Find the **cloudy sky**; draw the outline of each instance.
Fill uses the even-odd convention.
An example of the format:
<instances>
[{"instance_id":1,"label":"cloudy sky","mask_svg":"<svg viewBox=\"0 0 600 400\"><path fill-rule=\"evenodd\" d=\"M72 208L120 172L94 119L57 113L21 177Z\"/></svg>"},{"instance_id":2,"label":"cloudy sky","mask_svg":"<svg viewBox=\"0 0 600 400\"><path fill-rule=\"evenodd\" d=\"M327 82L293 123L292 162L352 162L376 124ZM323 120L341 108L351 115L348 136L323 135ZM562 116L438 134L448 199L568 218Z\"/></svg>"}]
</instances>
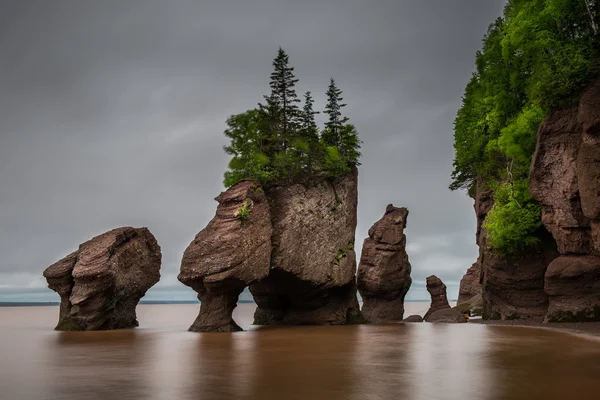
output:
<instances>
[{"instance_id":1,"label":"cloudy sky","mask_svg":"<svg viewBox=\"0 0 600 400\"><path fill-rule=\"evenodd\" d=\"M410 208L407 235L413 282L408 299L427 299L424 277L435 273L447 283L450 298L456 298L460 277L476 258L475 223L471 198L448 190L453 154L452 123L474 64L474 57L488 24L501 14L505 0L371 0L234 1L86 0L0 0L0 301L58 301L58 296L46 287L41 271L89 238L120 225L147 226L157 238L163 250L162 281L148 292L147 299L195 300L195 293L176 280L182 253L198 231L213 217L228 158L223 152L225 121L228 116L254 107L267 92L271 63L279 45L287 51L299 79L298 92L312 91L321 109L329 77L334 76L348 105L345 110L364 140L362 165L360 169L357 243L361 243L372 223L381 217L387 203Z\"/></svg>"}]
</instances>

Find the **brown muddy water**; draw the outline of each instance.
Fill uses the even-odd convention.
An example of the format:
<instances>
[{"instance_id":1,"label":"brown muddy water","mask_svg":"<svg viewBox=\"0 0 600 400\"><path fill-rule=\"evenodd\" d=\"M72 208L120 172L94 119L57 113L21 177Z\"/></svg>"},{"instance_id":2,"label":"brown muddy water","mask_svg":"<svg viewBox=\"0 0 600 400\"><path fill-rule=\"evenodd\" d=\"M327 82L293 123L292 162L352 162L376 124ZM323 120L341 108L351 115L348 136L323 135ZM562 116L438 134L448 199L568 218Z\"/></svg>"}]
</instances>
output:
<instances>
[{"instance_id":1,"label":"brown muddy water","mask_svg":"<svg viewBox=\"0 0 600 400\"><path fill-rule=\"evenodd\" d=\"M600 340L547 329L489 326L477 324L443 325L425 324L403 324L372 326L261 328L251 327L253 304L240 304L235 313L236 321L250 332L201 334L185 332L198 312L198 305L143 305L138 307L139 329L107 332L56 332L52 330L58 314L58 307L0 308L0 400L56 399L178 399L315 399L500 400L557 400L600 399ZM412 308L427 308L414 302Z\"/></svg>"}]
</instances>

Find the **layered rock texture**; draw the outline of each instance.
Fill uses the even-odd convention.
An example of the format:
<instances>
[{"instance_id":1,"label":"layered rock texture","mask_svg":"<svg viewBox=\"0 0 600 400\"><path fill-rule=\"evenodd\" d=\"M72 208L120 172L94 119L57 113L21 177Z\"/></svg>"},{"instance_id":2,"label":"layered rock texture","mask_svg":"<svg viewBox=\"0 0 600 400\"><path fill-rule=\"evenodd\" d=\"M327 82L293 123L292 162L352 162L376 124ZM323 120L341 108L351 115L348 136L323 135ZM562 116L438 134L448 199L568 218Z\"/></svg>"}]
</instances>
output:
<instances>
[{"instance_id":1,"label":"layered rock texture","mask_svg":"<svg viewBox=\"0 0 600 400\"><path fill-rule=\"evenodd\" d=\"M285 324L291 325L312 324L316 325L343 324L362 321L356 294L356 258L354 250L354 234L356 226L357 188L357 171L334 182L316 181L309 185L297 184L262 189L257 182L241 181L216 198L219 203L215 218L196 237L184 253L179 280L196 291L201 302L200 314L190 329L194 331L235 331L241 329L231 318L239 295L245 287L249 288L257 304L253 323L260 325Z\"/></svg>"},{"instance_id":2,"label":"layered rock texture","mask_svg":"<svg viewBox=\"0 0 600 400\"><path fill-rule=\"evenodd\" d=\"M554 237L560 256L551 262L545 274L545 291L549 299L546 320L551 322L600 320L600 79L583 91L578 107L553 111L539 127L536 150L531 167L530 192L542 206L542 221Z\"/></svg>"},{"instance_id":3,"label":"layered rock texture","mask_svg":"<svg viewBox=\"0 0 600 400\"><path fill-rule=\"evenodd\" d=\"M49 288L57 292L61 298L59 320L56 330L104 330L130 328L138 326L135 309L139 301L150 287L160 280L161 250L154 237L146 228L122 227L102 234L80 245L79 249L46 269L43 274L47 280Z\"/></svg>"},{"instance_id":4,"label":"layered rock texture","mask_svg":"<svg viewBox=\"0 0 600 400\"><path fill-rule=\"evenodd\" d=\"M445 284L437 276L433 275L426 278L426 288L429 293L431 297L431 304L429 309L426 313L424 317L424 321L429 321L429 317L434 313L440 310L447 309L451 309L447 297L447 289Z\"/></svg>"},{"instance_id":5,"label":"layered rock texture","mask_svg":"<svg viewBox=\"0 0 600 400\"><path fill-rule=\"evenodd\" d=\"M184 253L178 278L181 282L195 290L201 303L199 315L190 328L191 331L231 332L242 330L232 319L233 310L237 305L239 294L251 283L266 277L269 273L271 256L271 240L272 228L270 218L270 209L266 196L258 183L253 181L241 181L215 199L219 203L215 216L203 230L199 232Z\"/></svg>"},{"instance_id":6,"label":"layered rock texture","mask_svg":"<svg viewBox=\"0 0 600 400\"><path fill-rule=\"evenodd\" d=\"M390 204L386 209L384 216L369 229L369 237L365 239L358 268L357 283L363 302L362 312L366 320L371 323L376 323L386 321L402 321L404 313L404 300L412 282L410 275L411 268L405 248L406 244L405 230L408 213L407 208L397 208Z\"/></svg>"},{"instance_id":7,"label":"layered rock texture","mask_svg":"<svg viewBox=\"0 0 600 400\"><path fill-rule=\"evenodd\" d=\"M261 325L286 324L291 325L316 324L321 325L337 325L363 321L356 295L355 275L356 271L356 257L354 247L357 220L358 176L356 170L335 182L316 181L309 185L298 184L265 189L271 208L271 219L273 230L271 238L272 252L269 276L249 286L257 306L253 323Z\"/></svg>"}]
</instances>

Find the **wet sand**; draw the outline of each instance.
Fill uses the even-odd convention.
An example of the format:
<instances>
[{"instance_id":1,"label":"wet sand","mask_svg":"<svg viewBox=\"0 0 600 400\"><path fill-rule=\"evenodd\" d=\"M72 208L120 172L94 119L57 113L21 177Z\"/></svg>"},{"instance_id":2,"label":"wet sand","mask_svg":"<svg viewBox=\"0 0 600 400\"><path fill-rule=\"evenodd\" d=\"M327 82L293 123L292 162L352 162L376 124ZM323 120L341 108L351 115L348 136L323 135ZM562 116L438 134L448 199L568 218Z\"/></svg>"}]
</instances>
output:
<instances>
[{"instance_id":1,"label":"wet sand","mask_svg":"<svg viewBox=\"0 0 600 400\"><path fill-rule=\"evenodd\" d=\"M58 314L58 307L0 308L0 396L1 400L130 399L168 400L209 399L297 399L362 400L396 399L419 400L560 400L568 399L597 400L600 396L600 340L555 330L479 324L403 324L321 327L252 327L253 304L241 304L235 311L235 319L248 332L203 334L186 332L198 312L198 305L141 305L138 309L140 324L138 329L106 332L56 332L52 330Z\"/></svg>"}]
</instances>

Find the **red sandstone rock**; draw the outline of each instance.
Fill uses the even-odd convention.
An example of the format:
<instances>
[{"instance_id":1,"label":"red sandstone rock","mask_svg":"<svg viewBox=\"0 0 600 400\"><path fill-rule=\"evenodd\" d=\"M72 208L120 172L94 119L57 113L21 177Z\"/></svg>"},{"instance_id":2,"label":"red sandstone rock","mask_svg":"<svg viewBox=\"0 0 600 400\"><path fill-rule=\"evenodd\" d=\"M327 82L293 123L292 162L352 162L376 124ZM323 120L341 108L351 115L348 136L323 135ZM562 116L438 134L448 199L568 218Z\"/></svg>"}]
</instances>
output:
<instances>
[{"instance_id":1,"label":"red sandstone rock","mask_svg":"<svg viewBox=\"0 0 600 400\"><path fill-rule=\"evenodd\" d=\"M129 328L138 326L135 309L137 304L149 288L153 286L160 279L161 251L154 237L147 228L122 227L102 234L80 245L79 249L46 269L43 274L47 281L49 287L59 293L61 300L59 320L56 330L103 330Z\"/></svg>"},{"instance_id":2,"label":"red sandstone rock","mask_svg":"<svg viewBox=\"0 0 600 400\"><path fill-rule=\"evenodd\" d=\"M429 321L429 316L430 316L437 311L445 309L451 309L447 298L446 286L437 276L433 275L426 278L426 287L431 296L431 304L429 309L425 315L424 318L425 321Z\"/></svg>"},{"instance_id":3,"label":"red sandstone rock","mask_svg":"<svg viewBox=\"0 0 600 400\"><path fill-rule=\"evenodd\" d=\"M300 325L306 324L323 325L336 325L362 321L356 294L356 257L354 248L358 194L357 190L358 178L357 170L334 182L321 180L313 181L310 185L296 184L265 189L271 208L271 220L273 224L271 265L268 277L250 285L250 290L258 306L255 315L255 324L268 325L277 324Z\"/></svg>"},{"instance_id":4,"label":"red sandstone rock","mask_svg":"<svg viewBox=\"0 0 600 400\"><path fill-rule=\"evenodd\" d=\"M482 290L480 279L481 266L480 263L476 262L468 269L466 273L463 277L460 282L459 293L457 304L458 305L468 302L474 297L481 296Z\"/></svg>"},{"instance_id":5,"label":"red sandstone rock","mask_svg":"<svg viewBox=\"0 0 600 400\"><path fill-rule=\"evenodd\" d=\"M357 280L358 289L363 299L362 311L366 320L371 323L376 323L386 321L402 321L404 312L404 298L410 287L412 282L410 275L411 267L405 250L406 240L404 233L408 212L407 208L397 208L390 204L386 209L384 216L369 229L369 236L364 242L358 271Z\"/></svg>"},{"instance_id":6,"label":"red sandstone rock","mask_svg":"<svg viewBox=\"0 0 600 400\"><path fill-rule=\"evenodd\" d=\"M196 320L189 329L193 331L211 331L228 332L242 330L232 319L232 313L237 304L238 297L245 287L267 276L269 272L271 253L271 235L272 231L269 205L260 184L253 181L241 181L215 198L219 203L215 216L203 230L199 232L184 253L178 278L181 282L195 290L201 303L200 312Z\"/></svg>"}]
</instances>

